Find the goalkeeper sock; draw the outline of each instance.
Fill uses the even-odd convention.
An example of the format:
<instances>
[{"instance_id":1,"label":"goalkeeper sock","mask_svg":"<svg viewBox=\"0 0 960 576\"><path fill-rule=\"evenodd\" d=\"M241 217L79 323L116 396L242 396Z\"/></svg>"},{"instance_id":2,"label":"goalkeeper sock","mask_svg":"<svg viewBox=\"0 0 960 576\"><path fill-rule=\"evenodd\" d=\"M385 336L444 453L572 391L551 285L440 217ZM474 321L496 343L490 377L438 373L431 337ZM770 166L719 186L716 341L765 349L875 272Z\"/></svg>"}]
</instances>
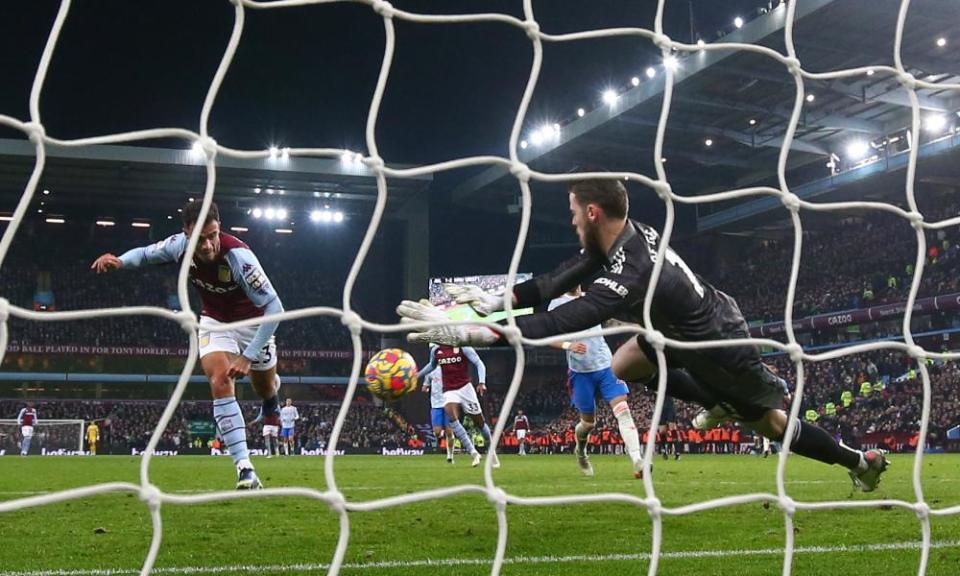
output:
<instances>
[{"instance_id":1,"label":"goalkeeper sock","mask_svg":"<svg viewBox=\"0 0 960 576\"><path fill-rule=\"evenodd\" d=\"M586 423L582 420L575 426L575 432L576 442L575 453L579 456L584 455L588 436L594 425Z\"/></svg>"},{"instance_id":2,"label":"goalkeeper sock","mask_svg":"<svg viewBox=\"0 0 960 576\"><path fill-rule=\"evenodd\" d=\"M450 426L457 439L461 442L461 446L466 453L473 454L477 452L477 451L464 427L458 419L450 423Z\"/></svg>"},{"instance_id":3,"label":"goalkeeper sock","mask_svg":"<svg viewBox=\"0 0 960 576\"><path fill-rule=\"evenodd\" d=\"M852 470L860 469L863 460L861 452L845 446L837 441L824 429L798 419L798 424L791 447L796 453L828 464L840 464Z\"/></svg>"},{"instance_id":4,"label":"goalkeeper sock","mask_svg":"<svg viewBox=\"0 0 960 576\"><path fill-rule=\"evenodd\" d=\"M452 459L454 455L454 436L452 430L449 429L445 430L446 442L446 450L448 459Z\"/></svg>"},{"instance_id":5,"label":"goalkeeper sock","mask_svg":"<svg viewBox=\"0 0 960 576\"><path fill-rule=\"evenodd\" d=\"M619 429L626 449L630 459L634 462L641 460L641 451L638 433L627 401L622 401L613 407L613 413L617 420Z\"/></svg>"},{"instance_id":6,"label":"goalkeeper sock","mask_svg":"<svg viewBox=\"0 0 960 576\"><path fill-rule=\"evenodd\" d=\"M249 460L249 453L247 445L246 432L243 416L238 403L234 397L214 399L213 413L221 436L237 468L254 468Z\"/></svg>"}]
</instances>

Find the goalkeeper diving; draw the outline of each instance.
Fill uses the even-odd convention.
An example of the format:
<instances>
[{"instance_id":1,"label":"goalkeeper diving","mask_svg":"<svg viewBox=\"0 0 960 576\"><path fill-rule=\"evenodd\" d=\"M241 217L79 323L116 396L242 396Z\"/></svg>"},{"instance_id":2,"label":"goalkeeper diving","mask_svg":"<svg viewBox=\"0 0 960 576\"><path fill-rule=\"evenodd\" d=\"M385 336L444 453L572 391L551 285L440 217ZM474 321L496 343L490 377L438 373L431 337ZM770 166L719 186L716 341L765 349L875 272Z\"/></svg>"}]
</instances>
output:
<instances>
[{"instance_id":1,"label":"goalkeeper diving","mask_svg":"<svg viewBox=\"0 0 960 576\"><path fill-rule=\"evenodd\" d=\"M511 296L514 308L532 307L545 303L584 283L590 283L583 295L549 311L514 318L525 338L536 339L587 330L610 319L641 324L643 305L660 243L659 233L652 227L628 218L628 194L621 180L612 178L591 178L570 182L568 192L570 214L582 251L551 272L516 285ZM782 406L784 394L782 380L763 363L756 345L739 344L714 348L686 349L665 347L667 395L702 406L693 424L696 428L710 429L729 419L741 422L773 441L783 441L789 420ZM688 342L749 338L748 326L735 300L697 276L669 246L652 301L652 325L668 338ZM839 464L847 468L854 485L868 493L876 488L889 463L881 450L851 450L815 424L797 420L790 448L797 454L829 464ZM656 389L658 367L654 348L642 334L625 342L613 355L612 368L617 378ZM509 343L497 332L483 325L445 325L407 334L409 342L444 344L454 346L504 346ZM445 287L451 295L484 316L503 310L504 296L489 294L474 286ZM425 303L402 301L396 312L408 322L439 322L448 320L442 311Z\"/></svg>"}]
</instances>

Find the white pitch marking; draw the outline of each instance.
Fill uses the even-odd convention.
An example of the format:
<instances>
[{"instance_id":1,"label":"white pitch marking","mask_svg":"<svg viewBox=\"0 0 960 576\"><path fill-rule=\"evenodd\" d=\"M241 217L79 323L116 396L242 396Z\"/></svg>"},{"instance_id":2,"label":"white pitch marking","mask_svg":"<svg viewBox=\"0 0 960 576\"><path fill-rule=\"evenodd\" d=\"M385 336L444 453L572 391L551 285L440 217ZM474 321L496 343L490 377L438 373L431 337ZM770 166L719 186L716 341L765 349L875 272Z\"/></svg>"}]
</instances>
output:
<instances>
[{"instance_id":1,"label":"white pitch marking","mask_svg":"<svg viewBox=\"0 0 960 576\"><path fill-rule=\"evenodd\" d=\"M329 563L300 563L298 564L162 567L153 569L152 574L206 574L284 572L311 572L328 570ZM344 563L341 569L360 570L429 567L482 566L492 564L492 558L470 559L402 560L363 563ZM505 564L546 564L584 562L628 561L647 561L652 556L648 553L623 554L554 556L518 556L504 559ZM896 550L912 550L921 548L920 542L899 542L880 544L797 547L794 554L816 554L855 553ZM785 551L781 548L766 548L762 549L718 550L698 550L663 552L660 559L684 559L719 558L745 556L780 556ZM0 576L123 576L139 574L140 570L136 569L79 569L71 570L59 569L32 571L10 571L0 572ZM931 542L931 549L960 547L960 540Z\"/></svg>"}]
</instances>

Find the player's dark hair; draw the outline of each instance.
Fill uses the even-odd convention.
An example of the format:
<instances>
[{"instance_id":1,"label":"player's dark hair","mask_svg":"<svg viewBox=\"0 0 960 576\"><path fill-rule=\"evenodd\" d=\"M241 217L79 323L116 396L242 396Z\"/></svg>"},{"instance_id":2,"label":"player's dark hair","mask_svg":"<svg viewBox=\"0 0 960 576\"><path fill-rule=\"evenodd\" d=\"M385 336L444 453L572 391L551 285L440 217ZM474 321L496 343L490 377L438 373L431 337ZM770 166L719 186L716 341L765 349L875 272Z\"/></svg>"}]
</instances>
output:
<instances>
[{"instance_id":1,"label":"player's dark hair","mask_svg":"<svg viewBox=\"0 0 960 576\"><path fill-rule=\"evenodd\" d=\"M184 227L188 227L192 226L198 221L203 202L199 200L193 200L186 203L182 209L182 220ZM220 217L218 208L216 203L211 202L204 226L215 221L220 223Z\"/></svg>"},{"instance_id":2,"label":"player's dark hair","mask_svg":"<svg viewBox=\"0 0 960 576\"><path fill-rule=\"evenodd\" d=\"M593 204L598 205L608 217L619 219L626 218L629 208L629 203L626 189L618 179L594 178L570 182L568 190L575 196L578 203L582 206Z\"/></svg>"}]
</instances>

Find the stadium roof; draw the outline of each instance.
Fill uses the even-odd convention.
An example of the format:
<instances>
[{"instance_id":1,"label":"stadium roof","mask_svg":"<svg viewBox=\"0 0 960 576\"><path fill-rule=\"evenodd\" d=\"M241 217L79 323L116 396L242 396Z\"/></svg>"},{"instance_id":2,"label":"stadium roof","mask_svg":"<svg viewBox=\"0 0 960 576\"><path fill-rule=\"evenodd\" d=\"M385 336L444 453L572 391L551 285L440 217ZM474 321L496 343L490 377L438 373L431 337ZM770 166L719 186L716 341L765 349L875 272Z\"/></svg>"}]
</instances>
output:
<instances>
[{"instance_id":1,"label":"stadium roof","mask_svg":"<svg viewBox=\"0 0 960 576\"><path fill-rule=\"evenodd\" d=\"M110 145L70 147L47 145L47 160L39 187L56 191L57 206L83 207L93 204L101 206L139 208L149 207L169 212L183 204L189 196L200 196L205 188L206 174L203 162L189 150ZM316 158L297 158L239 159L220 154L217 158L216 200L223 206L231 205L243 208L273 196L288 200L320 198L331 198L368 205L376 199L376 183L372 172L360 163ZM0 138L0 209L11 211L22 194L35 162L35 149L29 141ZM433 177L427 175L411 178L389 180L390 197L401 199L430 185Z\"/></svg>"},{"instance_id":2,"label":"stadium roof","mask_svg":"<svg viewBox=\"0 0 960 576\"><path fill-rule=\"evenodd\" d=\"M680 56L664 151L668 178L679 195L703 194L754 184L775 184L777 158L795 96L795 81L783 65L763 55L741 51L715 51ZM806 90L815 100L806 103L789 159L788 181L794 188L806 184L823 199L859 180L902 171L904 163L882 155L876 165L859 167L845 158L847 146L854 140L869 142L890 136L910 124L909 96L896 79L880 72L854 80L804 81ZM531 143L519 153L521 160L543 172L566 172L575 166L592 165L653 175L653 143L664 87L663 71L621 91L614 105L601 104L562 125L558 137L538 146ZM798 55L806 71L821 72L871 65L893 65L895 26L899 4L863 0L807 0L797 4L794 37ZM913 3L909 11L903 39L903 64L916 78L936 83L957 82L960 77L960 60L948 42L955 22L960 22L960 3L952 2ZM924 164L918 177L934 182L957 181L958 137L949 135L960 105L960 94L946 90L922 90L918 91L922 115L938 114L946 116L945 138L922 147ZM487 206L514 204L518 189L516 181L501 167L486 170L460 183L454 190L454 200L464 204L481 193ZM743 42L766 46L784 53L783 36L786 8L783 4L769 11L761 10L751 22L704 41ZM732 205L700 208L697 226L701 229L741 229L750 215L750 226L772 217L767 208L780 206L777 201L746 199ZM832 153L840 157L845 173L839 179L825 165ZM538 210L554 210L558 218L564 203L539 203ZM902 174L898 186L886 186L887 192L903 200ZM772 213L785 218L785 210ZM862 189L850 188L855 197Z\"/></svg>"}]
</instances>

